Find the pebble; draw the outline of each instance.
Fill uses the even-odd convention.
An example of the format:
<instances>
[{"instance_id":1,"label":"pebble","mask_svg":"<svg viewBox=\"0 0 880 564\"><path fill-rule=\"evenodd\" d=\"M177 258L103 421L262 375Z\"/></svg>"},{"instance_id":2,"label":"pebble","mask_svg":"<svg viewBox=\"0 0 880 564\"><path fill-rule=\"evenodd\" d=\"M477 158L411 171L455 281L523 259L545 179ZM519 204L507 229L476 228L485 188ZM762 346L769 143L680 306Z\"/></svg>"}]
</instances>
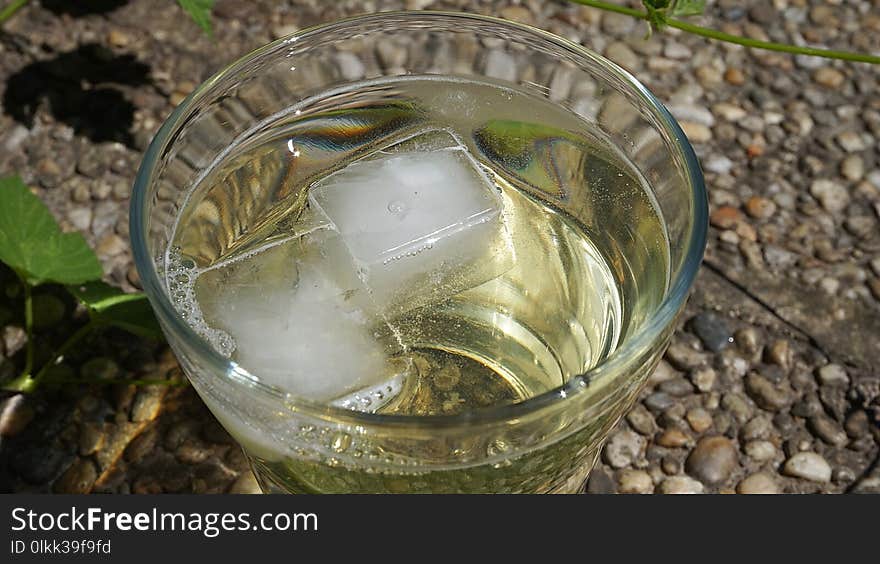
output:
<instances>
[{"instance_id":1,"label":"pebble","mask_svg":"<svg viewBox=\"0 0 880 564\"><path fill-rule=\"evenodd\" d=\"M868 146L863 137L859 134L853 131L845 131L838 134L837 139L838 144L847 152L850 153L862 151L868 148Z\"/></svg>"},{"instance_id":2,"label":"pebble","mask_svg":"<svg viewBox=\"0 0 880 564\"><path fill-rule=\"evenodd\" d=\"M725 481L731 474L738 464L738 458L737 449L728 438L720 436L713 436L700 439L688 457L685 466L688 473L697 478L702 482L710 484L716 484Z\"/></svg>"},{"instance_id":3,"label":"pebble","mask_svg":"<svg viewBox=\"0 0 880 564\"><path fill-rule=\"evenodd\" d=\"M694 386L701 392L705 393L711 391L715 384L717 377L716 371L710 367L701 367L694 370L690 373L690 379Z\"/></svg>"},{"instance_id":4,"label":"pebble","mask_svg":"<svg viewBox=\"0 0 880 564\"><path fill-rule=\"evenodd\" d=\"M486 58L484 73L489 77L511 82L515 81L517 73L516 65L516 61L513 56L504 51L498 49L494 49L489 52Z\"/></svg>"},{"instance_id":5,"label":"pebble","mask_svg":"<svg viewBox=\"0 0 880 564\"><path fill-rule=\"evenodd\" d=\"M733 342L732 333L726 321L714 313L708 312L701 312L691 319L691 327L706 348L713 352L719 352Z\"/></svg>"},{"instance_id":6,"label":"pebble","mask_svg":"<svg viewBox=\"0 0 880 564\"><path fill-rule=\"evenodd\" d=\"M747 214L754 218L764 220L768 219L774 215L776 211L776 204L771 200L758 196L754 196L748 199L745 206Z\"/></svg>"},{"instance_id":7,"label":"pebble","mask_svg":"<svg viewBox=\"0 0 880 564\"><path fill-rule=\"evenodd\" d=\"M336 61L341 77L347 80L357 80L364 76L366 70L364 65L358 56L350 52L345 51L341 51L336 54Z\"/></svg>"},{"instance_id":8,"label":"pebble","mask_svg":"<svg viewBox=\"0 0 880 564\"><path fill-rule=\"evenodd\" d=\"M831 67L820 67L813 72L813 80L817 83L823 86L834 89L840 88L840 87L845 79L843 73Z\"/></svg>"},{"instance_id":9,"label":"pebble","mask_svg":"<svg viewBox=\"0 0 880 564\"><path fill-rule=\"evenodd\" d=\"M668 380L659 385L659 390L673 396L680 397L686 396L690 394L694 391L694 388L690 382L682 377Z\"/></svg>"},{"instance_id":10,"label":"pebble","mask_svg":"<svg viewBox=\"0 0 880 564\"><path fill-rule=\"evenodd\" d=\"M635 70L639 67L640 61L639 57L626 43L617 41L609 44L606 48L604 53L607 58L613 61L622 67L628 70Z\"/></svg>"},{"instance_id":11,"label":"pebble","mask_svg":"<svg viewBox=\"0 0 880 564\"><path fill-rule=\"evenodd\" d=\"M698 494L703 493L704 487L702 483L688 476L670 476L661 483L658 489L659 493L666 494Z\"/></svg>"},{"instance_id":12,"label":"pebble","mask_svg":"<svg viewBox=\"0 0 880 564\"><path fill-rule=\"evenodd\" d=\"M850 197L845 187L834 181L827 179L814 180L810 187L810 192L814 197L818 199L823 208L832 213L838 213L844 210L849 203Z\"/></svg>"},{"instance_id":13,"label":"pebble","mask_svg":"<svg viewBox=\"0 0 880 564\"><path fill-rule=\"evenodd\" d=\"M610 438L604 449L604 457L606 462L614 468L619 469L630 465L642 456L646 443L645 439L641 436L632 431L624 430L616 433Z\"/></svg>"},{"instance_id":14,"label":"pebble","mask_svg":"<svg viewBox=\"0 0 880 564\"><path fill-rule=\"evenodd\" d=\"M134 399L131 410L131 420L134 422L140 422L149 421L155 418L158 414L161 407L161 402L163 391L155 387L146 387L138 390L137 394Z\"/></svg>"},{"instance_id":15,"label":"pebble","mask_svg":"<svg viewBox=\"0 0 880 564\"><path fill-rule=\"evenodd\" d=\"M737 68L733 67L729 67L724 73L724 80L728 83L732 85L739 86L745 84L745 76L741 70Z\"/></svg>"},{"instance_id":16,"label":"pebble","mask_svg":"<svg viewBox=\"0 0 880 564\"><path fill-rule=\"evenodd\" d=\"M744 109L736 105L728 103L719 103L712 107L713 112L726 121L735 123L746 117L747 113Z\"/></svg>"},{"instance_id":17,"label":"pebble","mask_svg":"<svg viewBox=\"0 0 880 564\"><path fill-rule=\"evenodd\" d=\"M708 172L719 174L728 174L731 170L733 166L733 162L728 157L719 155L712 155L703 161L703 168Z\"/></svg>"},{"instance_id":18,"label":"pebble","mask_svg":"<svg viewBox=\"0 0 880 564\"><path fill-rule=\"evenodd\" d=\"M845 431L850 437L859 438L867 435L870 431L870 425L867 413L863 410L856 410L847 416L844 426Z\"/></svg>"},{"instance_id":19,"label":"pebble","mask_svg":"<svg viewBox=\"0 0 880 564\"><path fill-rule=\"evenodd\" d=\"M710 222L712 225L721 229L732 229L744 220L744 219L740 211L736 208L732 206L721 206L713 211L710 216Z\"/></svg>"},{"instance_id":20,"label":"pebble","mask_svg":"<svg viewBox=\"0 0 880 564\"><path fill-rule=\"evenodd\" d=\"M774 365L779 366L783 371L787 372L791 368L793 360L793 353L789 341L784 339L780 339L775 341L774 341L767 351L767 360Z\"/></svg>"},{"instance_id":21,"label":"pebble","mask_svg":"<svg viewBox=\"0 0 880 564\"><path fill-rule=\"evenodd\" d=\"M709 142L712 138L712 132L710 128L703 124L690 121L683 121L679 124L690 141L695 144L700 144Z\"/></svg>"},{"instance_id":22,"label":"pebble","mask_svg":"<svg viewBox=\"0 0 880 564\"><path fill-rule=\"evenodd\" d=\"M57 476L62 470L62 465L67 457L58 449L48 444L40 444L15 452L12 461L12 468L22 479L31 484L45 484Z\"/></svg>"},{"instance_id":23,"label":"pebble","mask_svg":"<svg viewBox=\"0 0 880 564\"><path fill-rule=\"evenodd\" d=\"M863 178L865 170L863 159L857 155L850 155L841 162L840 170L842 175L849 180L853 181L857 181Z\"/></svg>"},{"instance_id":24,"label":"pebble","mask_svg":"<svg viewBox=\"0 0 880 564\"><path fill-rule=\"evenodd\" d=\"M740 438L744 440L765 439L769 436L772 431L772 422L769 417L763 414L759 414L754 417L745 424L740 431Z\"/></svg>"},{"instance_id":25,"label":"pebble","mask_svg":"<svg viewBox=\"0 0 880 564\"><path fill-rule=\"evenodd\" d=\"M747 442L744 446L744 451L747 456L758 462L766 462L774 459L777 455L778 451L775 445L771 442L767 440L754 440Z\"/></svg>"},{"instance_id":26,"label":"pebble","mask_svg":"<svg viewBox=\"0 0 880 564\"><path fill-rule=\"evenodd\" d=\"M830 445L840 447L844 446L848 441L847 433L833 420L827 416L821 413L813 416L810 420L810 427L814 434Z\"/></svg>"},{"instance_id":27,"label":"pebble","mask_svg":"<svg viewBox=\"0 0 880 564\"><path fill-rule=\"evenodd\" d=\"M618 479L618 492L624 494L648 494L652 492L654 487L653 481L648 473L643 470L633 469L625 469L620 472Z\"/></svg>"},{"instance_id":28,"label":"pebble","mask_svg":"<svg viewBox=\"0 0 880 564\"><path fill-rule=\"evenodd\" d=\"M687 434L680 430L675 428L665 430L656 440L656 443L661 446L669 448L678 448L686 446L691 443L691 439Z\"/></svg>"},{"instance_id":29,"label":"pebble","mask_svg":"<svg viewBox=\"0 0 880 564\"><path fill-rule=\"evenodd\" d=\"M689 410L686 415L686 419L691 428L698 433L702 433L707 430L712 426L713 420L711 415L707 410L697 407Z\"/></svg>"},{"instance_id":30,"label":"pebble","mask_svg":"<svg viewBox=\"0 0 880 564\"><path fill-rule=\"evenodd\" d=\"M798 452L789 458L785 463L783 467L782 472L786 475L821 483L830 482L832 473L831 467L825 459L817 453L811 452Z\"/></svg>"},{"instance_id":31,"label":"pebble","mask_svg":"<svg viewBox=\"0 0 880 564\"><path fill-rule=\"evenodd\" d=\"M779 494L779 487L771 474L764 472L758 472L747 477L738 484L736 490L740 494Z\"/></svg>"},{"instance_id":32,"label":"pebble","mask_svg":"<svg viewBox=\"0 0 880 564\"><path fill-rule=\"evenodd\" d=\"M703 365L705 362L705 356L694 348L684 343L674 343L666 350L666 357L673 366L681 370L691 370Z\"/></svg>"},{"instance_id":33,"label":"pebble","mask_svg":"<svg viewBox=\"0 0 880 564\"><path fill-rule=\"evenodd\" d=\"M657 365L649 378L649 385L657 385L668 380L678 377L678 372L665 360L661 358Z\"/></svg>"},{"instance_id":34,"label":"pebble","mask_svg":"<svg viewBox=\"0 0 880 564\"><path fill-rule=\"evenodd\" d=\"M785 382L775 385L771 382L756 372L751 372L746 377L745 384L745 388L750 397L762 408L771 411L779 411L788 406L792 401L793 392L788 384Z\"/></svg>"},{"instance_id":35,"label":"pebble","mask_svg":"<svg viewBox=\"0 0 880 564\"><path fill-rule=\"evenodd\" d=\"M104 427L103 423L91 422L86 422L81 425L78 441L78 446L79 454L83 456L88 456L99 450L102 446L105 438Z\"/></svg>"},{"instance_id":36,"label":"pebble","mask_svg":"<svg viewBox=\"0 0 880 564\"><path fill-rule=\"evenodd\" d=\"M661 412L671 407L675 402L674 398L668 394L663 392L655 392L646 398L643 403L649 409L656 412Z\"/></svg>"},{"instance_id":37,"label":"pebble","mask_svg":"<svg viewBox=\"0 0 880 564\"><path fill-rule=\"evenodd\" d=\"M0 436L5 437L12 437L22 432L33 419L35 414L33 409L28 403L25 394L16 394L4 400L0 406Z\"/></svg>"},{"instance_id":38,"label":"pebble","mask_svg":"<svg viewBox=\"0 0 880 564\"><path fill-rule=\"evenodd\" d=\"M615 493L615 484L611 477L601 468L594 468L590 473L587 485L587 492L593 494L606 494Z\"/></svg>"},{"instance_id":39,"label":"pebble","mask_svg":"<svg viewBox=\"0 0 880 564\"><path fill-rule=\"evenodd\" d=\"M729 412L737 421L741 425L747 422L752 416L752 408L743 396L736 392L727 392L722 398L721 406Z\"/></svg>"},{"instance_id":40,"label":"pebble","mask_svg":"<svg viewBox=\"0 0 880 564\"><path fill-rule=\"evenodd\" d=\"M53 487L53 491L57 493L70 494L84 494L90 492L97 477L97 469L92 461L85 459L77 459L61 476L56 482Z\"/></svg>"},{"instance_id":41,"label":"pebble","mask_svg":"<svg viewBox=\"0 0 880 564\"><path fill-rule=\"evenodd\" d=\"M626 416L627 421L632 428L641 434L647 436L653 435L656 429L656 423L651 413L639 402Z\"/></svg>"},{"instance_id":42,"label":"pebble","mask_svg":"<svg viewBox=\"0 0 880 564\"><path fill-rule=\"evenodd\" d=\"M669 112L677 119L681 121L689 121L711 127L715 122L714 115L706 108L701 106L680 104L668 105Z\"/></svg>"},{"instance_id":43,"label":"pebble","mask_svg":"<svg viewBox=\"0 0 880 564\"><path fill-rule=\"evenodd\" d=\"M75 229L86 234L90 227L92 219L92 211L90 207L82 206L71 208L67 213L67 218Z\"/></svg>"},{"instance_id":44,"label":"pebble","mask_svg":"<svg viewBox=\"0 0 880 564\"><path fill-rule=\"evenodd\" d=\"M821 367L817 372L817 377L820 384L830 386L849 386L849 377L845 369L840 365L832 363Z\"/></svg>"}]
</instances>

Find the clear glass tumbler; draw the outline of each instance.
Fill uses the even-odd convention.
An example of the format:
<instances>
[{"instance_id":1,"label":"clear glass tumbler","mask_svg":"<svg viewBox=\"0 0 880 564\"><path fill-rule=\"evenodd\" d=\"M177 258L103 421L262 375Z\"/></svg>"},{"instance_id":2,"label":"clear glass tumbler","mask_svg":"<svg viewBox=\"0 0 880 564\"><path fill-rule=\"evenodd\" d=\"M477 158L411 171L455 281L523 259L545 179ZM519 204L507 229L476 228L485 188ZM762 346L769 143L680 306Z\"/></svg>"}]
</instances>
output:
<instances>
[{"instance_id":1,"label":"clear glass tumbler","mask_svg":"<svg viewBox=\"0 0 880 564\"><path fill-rule=\"evenodd\" d=\"M254 51L203 83L168 118L149 147L137 176L131 208L131 238L140 278L168 338L194 388L228 431L242 444L263 489L268 492L316 493L419 492L575 492L581 489L610 430L629 408L664 351L698 269L704 249L707 225L707 202L701 171L687 138L662 104L626 71L583 47L538 29L493 18L459 13L403 12L363 16L305 30ZM309 401L272 387L219 353L194 332L172 303L164 269L172 231L195 183L235 144L304 100L356 81L404 75L451 75L507 83L563 106L602 134L645 178L661 216L669 246L667 283L658 300L643 304L622 332L619 346L595 367L556 388L520 402L450 415L410 416L358 412ZM618 277L638 289L652 270L626 209L609 205L598 235L609 238ZM272 200L257 186L237 196L239 204L216 212L234 218ZM575 190L563 210L586 225L596 221L595 212ZM624 308L639 296L624 296Z\"/></svg>"}]
</instances>

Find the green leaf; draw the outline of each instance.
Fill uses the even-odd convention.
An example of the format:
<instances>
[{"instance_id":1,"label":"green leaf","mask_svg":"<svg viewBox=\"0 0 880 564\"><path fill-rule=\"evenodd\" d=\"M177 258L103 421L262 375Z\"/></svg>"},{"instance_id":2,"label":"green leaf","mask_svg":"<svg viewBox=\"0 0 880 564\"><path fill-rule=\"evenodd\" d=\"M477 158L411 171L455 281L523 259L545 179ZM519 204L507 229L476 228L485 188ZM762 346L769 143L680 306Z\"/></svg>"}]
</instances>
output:
<instances>
[{"instance_id":1,"label":"green leaf","mask_svg":"<svg viewBox=\"0 0 880 564\"><path fill-rule=\"evenodd\" d=\"M93 319L101 324L116 326L139 336L160 339L162 335L161 329L145 294L141 293L125 293L120 289L100 281L94 281L82 285L68 286L70 293L85 306L89 309Z\"/></svg>"},{"instance_id":2,"label":"green leaf","mask_svg":"<svg viewBox=\"0 0 880 564\"><path fill-rule=\"evenodd\" d=\"M669 14L673 16L684 17L701 15L704 13L706 2L705 0L676 0L672 6Z\"/></svg>"},{"instance_id":3,"label":"green leaf","mask_svg":"<svg viewBox=\"0 0 880 564\"><path fill-rule=\"evenodd\" d=\"M183 8L202 29L207 35L212 35L211 18L211 12L214 4L214 0L178 0L179 5Z\"/></svg>"},{"instance_id":4,"label":"green leaf","mask_svg":"<svg viewBox=\"0 0 880 564\"><path fill-rule=\"evenodd\" d=\"M102 276L102 266L80 233L62 233L49 210L38 197L31 192L18 176L0 178L0 261L4 262L30 284L35 286L47 282L66 284L77 284L97 279Z\"/></svg>"}]
</instances>

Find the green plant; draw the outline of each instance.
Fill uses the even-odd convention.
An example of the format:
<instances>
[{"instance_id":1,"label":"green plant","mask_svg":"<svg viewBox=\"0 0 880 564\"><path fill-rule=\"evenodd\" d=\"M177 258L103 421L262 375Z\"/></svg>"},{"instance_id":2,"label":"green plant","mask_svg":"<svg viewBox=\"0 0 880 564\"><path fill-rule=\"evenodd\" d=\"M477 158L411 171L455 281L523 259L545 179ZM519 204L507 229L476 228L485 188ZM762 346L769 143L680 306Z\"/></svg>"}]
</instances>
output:
<instances>
[{"instance_id":1,"label":"green plant","mask_svg":"<svg viewBox=\"0 0 880 564\"><path fill-rule=\"evenodd\" d=\"M23 291L25 329L27 336L24 368L18 376L0 384L1 389L30 392L51 378L51 370L76 344L96 330L113 326L144 337L161 338L161 331L144 293L129 294L100 281L103 272L97 257L80 233L63 233L45 204L16 176L0 178L0 261L7 265L17 276ZM44 284L56 284L64 286L71 295L88 310L89 321L73 333L54 353L51 359L35 372L34 359L35 343L33 289ZM169 383L163 380L142 383Z\"/></svg>"},{"instance_id":2,"label":"green plant","mask_svg":"<svg viewBox=\"0 0 880 564\"><path fill-rule=\"evenodd\" d=\"M210 20L211 11L215 0L177 0L178 3L209 36L212 33ZM30 0L12 0L0 10L0 24L11 18L16 12L27 4Z\"/></svg>"},{"instance_id":3,"label":"green plant","mask_svg":"<svg viewBox=\"0 0 880 564\"><path fill-rule=\"evenodd\" d=\"M648 22L649 30L661 30L667 26L704 37L747 47L788 53L875 64L880 64L880 56L791 45L751 39L695 25L675 18L701 15L705 8L705 0L641 0L645 10L643 11L599 0L567 0L574 3L629 16Z\"/></svg>"}]
</instances>

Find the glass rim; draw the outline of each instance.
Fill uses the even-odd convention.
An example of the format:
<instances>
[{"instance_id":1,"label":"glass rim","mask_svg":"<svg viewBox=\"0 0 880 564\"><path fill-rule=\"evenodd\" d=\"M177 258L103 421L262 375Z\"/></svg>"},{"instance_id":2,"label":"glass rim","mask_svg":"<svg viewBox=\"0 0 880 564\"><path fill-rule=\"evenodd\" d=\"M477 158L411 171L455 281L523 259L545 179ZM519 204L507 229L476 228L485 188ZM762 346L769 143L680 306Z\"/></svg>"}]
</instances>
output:
<instances>
[{"instance_id":1,"label":"glass rim","mask_svg":"<svg viewBox=\"0 0 880 564\"><path fill-rule=\"evenodd\" d=\"M589 384L611 379L624 367L629 359L659 337L665 328L674 321L697 275L703 256L708 231L708 202L703 175L693 148L679 125L662 103L634 76L613 62L579 44L536 27L490 16L458 12L436 11L391 11L350 17L310 27L274 41L245 54L200 84L165 120L147 148L136 176L130 206L130 233L134 259L145 292L161 321L189 343L201 360L206 361L212 377L225 377L251 388L253 393L267 395L283 402L287 409L355 425L433 429L497 423L529 415L560 403L571 403L590 388ZM223 356L193 330L176 309L163 285L147 245L145 213L158 157L170 142L175 141L184 117L219 81L247 67L256 59L280 46L328 32L386 19L390 17L403 17L418 20L450 21L461 20L506 27L522 34L535 36L601 68L626 85L657 121L656 125L668 135L683 158L692 198L692 225L679 272L671 281L661 304L634 333L596 366L585 372L572 377L563 385L516 403L477 409L454 415L395 415L361 412L309 400L264 383L235 362Z\"/></svg>"}]
</instances>

